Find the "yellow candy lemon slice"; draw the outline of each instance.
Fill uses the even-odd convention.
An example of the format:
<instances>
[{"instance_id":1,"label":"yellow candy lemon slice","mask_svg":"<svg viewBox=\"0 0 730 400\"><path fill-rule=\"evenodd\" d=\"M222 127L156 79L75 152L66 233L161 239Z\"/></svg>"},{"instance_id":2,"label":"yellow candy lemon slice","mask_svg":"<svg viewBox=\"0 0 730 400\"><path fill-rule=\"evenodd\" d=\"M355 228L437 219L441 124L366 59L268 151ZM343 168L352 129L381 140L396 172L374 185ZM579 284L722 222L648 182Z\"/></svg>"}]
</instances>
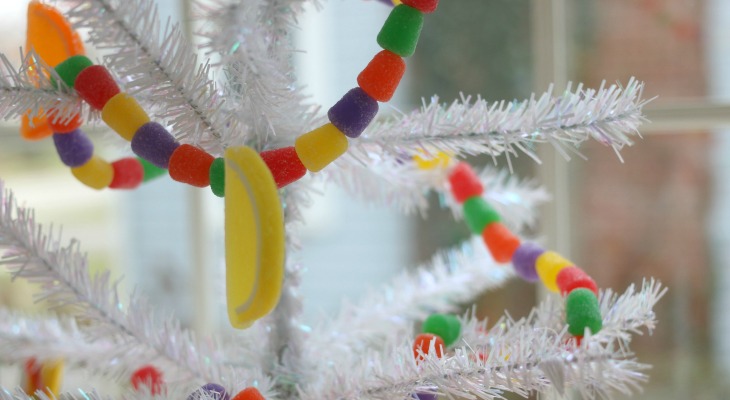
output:
<instances>
[{"instance_id":1,"label":"yellow candy lemon slice","mask_svg":"<svg viewBox=\"0 0 730 400\"><path fill-rule=\"evenodd\" d=\"M85 53L83 42L78 34L60 12L52 6L34 0L29 3L27 14L27 29L25 51L34 50L47 65L54 67L71 56ZM27 113L21 120L21 136L28 140L37 140L47 137L53 133L46 121L45 116L34 117L32 121Z\"/></svg>"},{"instance_id":2,"label":"yellow candy lemon slice","mask_svg":"<svg viewBox=\"0 0 730 400\"><path fill-rule=\"evenodd\" d=\"M227 305L230 322L234 328L244 328L250 326L253 322L271 312L278 302L284 276L284 219L276 184L270 171L257 152L248 147L229 147L225 153L225 233L227 296Z\"/></svg>"}]
</instances>

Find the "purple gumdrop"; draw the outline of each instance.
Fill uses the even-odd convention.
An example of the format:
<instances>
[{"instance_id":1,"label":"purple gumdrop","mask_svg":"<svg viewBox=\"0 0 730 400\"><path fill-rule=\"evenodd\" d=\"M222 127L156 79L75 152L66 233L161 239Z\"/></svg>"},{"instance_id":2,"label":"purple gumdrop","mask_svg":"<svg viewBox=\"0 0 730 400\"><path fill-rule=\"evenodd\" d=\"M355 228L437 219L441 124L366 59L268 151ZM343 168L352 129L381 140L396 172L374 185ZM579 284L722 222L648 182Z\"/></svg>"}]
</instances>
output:
<instances>
[{"instance_id":1,"label":"purple gumdrop","mask_svg":"<svg viewBox=\"0 0 730 400\"><path fill-rule=\"evenodd\" d=\"M437 394L431 393L416 393L412 395L413 398L417 400L437 400L438 396Z\"/></svg>"},{"instance_id":2,"label":"purple gumdrop","mask_svg":"<svg viewBox=\"0 0 730 400\"><path fill-rule=\"evenodd\" d=\"M213 398L217 400L230 400L230 396L227 392L224 387L218 384L214 383L208 383L188 396L187 400L198 400L205 397L202 396L203 392L209 397Z\"/></svg>"},{"instance_id":3,"label":"purple gumdrop","mask_svg":"<svg viewBox=\"0 0 730 400\"><path fill-rule=\"evenodd\" d=\"M79 129L66 133L53 133L53 140L59 156L61 160L66 166L73 167L78 167L83 165L91 159L93 155L94 147L92 141Z\"/></svg>"},{"instance_id":4,"label":"purple gumdrop","mask_svg":"<svg viewBox=\"0 0 730 400\"><path fill-rule=\"evenodd\" d=\"M168 131L160 124L153 122L148 122L140 127L135 134L131 142L131 148L135 154L160 168L168 168L170 158L175 150L180 145Z\"/></svg>"},{"instance_id":5,"label":"purple gumdrop","mask_svg":"<svg viewBox=\"0 0 730 400\"><path fill-rule=\"evenodd\" d=\"M516 250L512 257L512 263L517 274L523 279L530 282L534 282L540 279L536 270L536 259L546 251L539 246L530 242L524 242Z\"/></svg>"},{"instance_id":6,"label":"purple gumdrop","mask_svg":"<svg viewBox=\"0 0 730 400\"><path fill-rule=\"evenodd\" d=\"M394 5L392 1L393 0L378 0L382 3L392 6Z\"/></svg>"},{"instance_id":7,"label":"purple gumdrop","mask_svg":"<svg viewBox=\"0 0 730 400\"><path fill-rule=\"evenodd\" d=\"M328 117L331 123L347 136L351 138L358 138L378 112L378 102L367 94L361 88L357 87L347 92L328 112Z\"/></svg>"}]
</instances>

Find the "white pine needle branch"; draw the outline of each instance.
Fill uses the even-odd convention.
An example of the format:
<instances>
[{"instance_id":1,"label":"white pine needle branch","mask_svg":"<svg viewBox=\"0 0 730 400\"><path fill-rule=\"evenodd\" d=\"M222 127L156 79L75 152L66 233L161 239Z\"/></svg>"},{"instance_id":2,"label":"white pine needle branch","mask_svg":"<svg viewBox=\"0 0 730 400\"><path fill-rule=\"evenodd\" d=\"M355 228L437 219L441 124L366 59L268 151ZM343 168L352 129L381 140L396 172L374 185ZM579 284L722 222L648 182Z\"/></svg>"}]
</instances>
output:
<instances>
[{"instance_id":1,"label":"white pine needle branch","mask_svg":"<svg viewBox=\"0 0 730 400\"><path fill-rule=\"evenodd\" d=\"M88 269L86 257L79 251L79 243L74 240L64 248L51 232L47 233L35 222L32 210L17 207L12 192L5 190L0 180L0 248L4 249L0 264L7 268L17 277L21 277L42 287L40 298L58 306L71 306L81 319L88 319L92 324L86 333L92 337L101 340L115 339L119 350L128 349L166 363L173 378L213 382L221 382L221 374L217 360L222 358L214 342L198 342L190 332L182 329L177 321L171 318L161 318L140 296L132 295L126 310L120 299L116 284L111 286L109 271L92 276Z\"/></svg>"},{"instance_id":2,"label":"white pine needle branch","mask_svg":"<svg viewBox=\"0 0 730 400\"><path fill-rule=\"evenodd\" d=\"M353 145L362 148L358 155L389 157L406 155L413 156L424 150L431 152L443 151L460 155L488 154L495 156L506 152L508 156L518 156L518 150L537 160L533 147L536 143L550 143L565 157L569 159L572 152L578 154L576 148L583 142L593 139L618 151L624 146L633 144L631 136L639 134L637 129L644 120L641 108L648 102L642 99L643 83L632 78L625 87L602 84L598 90L584 89L581 83L574 91L570 83L565 91L556 95L552 86L547 92L524 101L501 102L490 104L480 98L465 97L448 105L441 105L436 96L419 110L390 120L373 124Z\"/></svg>"},{"instance_id":3,"label":"white pine needle branch","mask_svg":"<svg viewBox=\"0 0 730 400\"><path fill-rule=\"evenodd\" d=\"M179 139L202 145L212 152L220 152L227 132L235 130L234 121L223 109L224 100L209 77L210 66L206 63L199 64L192 46L185 38L178 24L172 25L169 20L162 31L156 6L152 0L62 0L75 6L68 12L69 20L78 28L89 29L89 39L92 44L107 51L104 57L105 64L116 72L131 92L141 94L146 102L157 106L151 112L172 126L174 135Z\"/></svg>"},{"instance_id":4,"label":"white pine needle branch","mask_svg":"<svg viewBox=\"0 0 730 400\"><path fill-rule=\"evenodd\" d=\"M305 97L297 87L292 61L293 49L290 33L296 24L296 17L303 12L303 5L309 0L276 0L272 1L256 0L216 0L212 2L200 1L195 3L198 17L206 23L197 34L204 39L202 46L207 55L216 56L220 59L218 63L226 79L226 95L240 124L257 137L254 146L261 147L274 135L281 137L292 137L306 131L313 123L316 109L304 105Z\"/></svg>"},{"instance_id":5,"label":"white pine needle branch","mask_svg":"<svg viewBox=\"0 0 730 400\"><path fill-rule=\"evenodd\" d=\"M302 389L302 399L383 399L406 398L417 392L440 392L450 397L479 398L501 398L505 392L513 392L526 397L532 391L544 392L555 390L562 394L567 388L575 388L585 399L606 398L616 393L629 394L639 389L646 376L641 372L648 367L637 362L625 339L627 334L644 329L652 330L656 322L652 308L665 292L657 282L652 280L644 283L639 292L632 286L620 297L605 292L601 297L601 309L604 316L604 329L596 335L586 335L579 349L567 343L562 300L552 299L533 311L528 317L517 321L507 318L501 320L486 334L484 330L485 323L468 318L463 322L465 332L452 354L439 359L431 352L422 363L415 364L412 347L412 337L403 338L400 345L395 348L361 357L348 367L327 365L317 372L319 379L308 382ZM623 315L611 310L634 310Z\"/></svg>"},{"instance_id":6,"label":"white pine needle branch","mask_svg":"<svg viewBox=\"0 0 730 400\"><path fill-rule=\"evenodd\" d=\"M34 52L29 52L22 60L20 68L16 68L4 54L0 54L0 119L18 119L30 110L30 116L36 116L43 110L55 109L54 117L65 119L78 112L80 108L80 100L74 95L72 91L65 87L60 79L53 69L44 64ZM54 88L49 77L54 77L57 82L61 82L61 88Z\"/></svg>"},{"instance_id":7,"label":"white pine needle branch","mask_svg":"<svg viewBox=\"0 0 730 400\"><path fill-rule=\"evenodd\" d=\"M482 246L467 243L460 248L438 254L426 265L398 276L380 290L367 295L358 305L343 304L338 317L313 330L305 350L314 353L306 357L336 362L340 365L345 365L362 356L363 352L373 347L380 348L399 338L402 333L411 329L413 323L423 319L433 312L453 312L462 304L467 303L486 291L501 286L514 274L510 267L496 264Z\"/></svg>"}]
</instances>

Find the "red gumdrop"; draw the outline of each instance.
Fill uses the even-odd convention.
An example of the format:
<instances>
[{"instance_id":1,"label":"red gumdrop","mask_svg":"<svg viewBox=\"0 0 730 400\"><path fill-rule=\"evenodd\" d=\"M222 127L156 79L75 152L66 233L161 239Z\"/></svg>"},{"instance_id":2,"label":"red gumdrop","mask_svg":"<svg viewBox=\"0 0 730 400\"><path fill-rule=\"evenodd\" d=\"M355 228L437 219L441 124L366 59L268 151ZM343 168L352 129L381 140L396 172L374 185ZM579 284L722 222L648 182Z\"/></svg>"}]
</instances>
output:
<instances>
[{"instance_id":1,"label":"red gumdrop","mask_svg":"<svg viewBox=\"0 0 730 400\"><path fill-rule=\"evenodd\" d=\"M383 50L377 54L357 77L357 82L361 89L374 99L381 102L386 102L390 100L398 86L405 71L406 65L402 58L396 54L387 50Z\"/></svg>"},{"instance_id":2,"label":"red gumdrop","mask_svg":"<svg viewBox=\"0 0 730 400\"><path fill-rule=\"evenodd\" d=\"M288 147L265 151L259 154L271 172L278 188L281 188L301 178L306 174L307 170L297 155L295 147Z\"/></svg>"},{"instance_id":3,"label":"red gumdrop","mask_svg":"<svg viewBox=\"0 0 730 400\"><path fill-rule=\"evenodd\" d=\"M579 288L585 288L591 290L598 298L598 288L596 282L580 268L573 266L561 270L556 277L556 283L562 295L564 296L568 294L573 290Z\"/></svg>"},{"instance_id":4,"label":"red gumdrop","mask_svg":"<svg viewBox=\"0 0 730 400\"><path fill-rule=\"evenodd\" d=\"M130 380L134 389L138 391L142 389L142 387L147 387L151 394L155 395L157 394L161 394L164 388L163 374L158 369L151 365L146 365L136 370L131 376Z\"/></svg>"},{"instance_id":5,"label":"red gumdrop","mask_svg":"<svg viewBox=\"0 0 730 400\"><path fill-rule=\"evenodd\" d=\"M423 354L429 354L431 342L435 340L434 346L435 350L435 353L438 358L442 358L445 348L445 344L442 338L434 334L422 333L415 337L413 346L414 358L419 361L424 359Z\"/></svg>"},{"instance_id":6,"label":"red gumdrop","mask_svg":"<svg viewBox=\"0 0 730 400\"><path fill-rule=\"evenodd\" d=\"M48 115L47 121L48 125L54 133L68 133L73 131L79 128L82 124L82 119L80 114L76 114L70 118L60 117L56 117L54 114L54 110L51 110Z\"/></svg>"},{"instance_id":7,"label":"red gumdrop","mask_svg":"<svg viewBox=\"0 0 730 400\"><path fill-rule=\"evenodd\" d=\"M481 196L484 190L483 186L478 177L469 164L461 162L451 171L448 178L451 188L452 193L457 202L461 203L470 198L476 196Z\"/></svg>"},{"instance_id":8,"label":"red gumdrop","mask_svg":"<svg viewBox=\"0 0 730 400\"><path fill-rule=\"evenodd\" d=\"M259 390L253 387L248 387L243 390L234 396L231 400L265 400L264 396L259 392Z\"/></svg>"},{"instance_id":9,"label":"red gumdrop","mask_svg":"<svg viewBox=\"0 0 730 400\"><path fill-rule=\"evenodd\" d=\"M131 157L118 160L112 163L114 174L112 181L109 187L113 189L133 189L139 186L143 182L144 176L144 168L138 159Z\"/></svg>"},{"instance_id":10,"label":"red gumdrop","mask_svg":"<svg viewBox=\"0 0 730 400\"><path fill-rule=\"evenodd\" d=\"M499 222L493 222L486 226L482 233L482 238L493 257L498 263L505 263L509 262L520 244L520 239L512 233L509 229Z\"/></svg>"},{"instance_id":11,"label":"red gumdrop","mask_svg":"<svg viewBox=\"0 0 730 400\"><path fill-rule=\"evenodd\" d=\"M439 0L401 0L402 4L404 4L419 10L424 13L430 13L434 12L437 8Z\"/></svg>"},{"instance_id":12,"label":"red gumdrop","mask_svg":"<svg viewBox=\"0 0 730 400\"><path fill-rule=\"evenodd\" d=\"M120 93L120 89L106 67L99 65L94 65L84 69L78 74L74 83L74 88L81 98L89 104L93 108L97 110L102 110L109 99Z\"/></svg>"},{"instance_id":13,"label":"red gumdrop","mask_svg":"<svg viewBox=\"0 0 730 400\"><path fill-rule=\"evenodd\" d=\"M174 150L169 162L169 173L172 179L198 187L207 187L210 183L210 178L209 169L214 160L214 157L201 149L188 144L182 144Z\"/></svg>"}]
</instances>

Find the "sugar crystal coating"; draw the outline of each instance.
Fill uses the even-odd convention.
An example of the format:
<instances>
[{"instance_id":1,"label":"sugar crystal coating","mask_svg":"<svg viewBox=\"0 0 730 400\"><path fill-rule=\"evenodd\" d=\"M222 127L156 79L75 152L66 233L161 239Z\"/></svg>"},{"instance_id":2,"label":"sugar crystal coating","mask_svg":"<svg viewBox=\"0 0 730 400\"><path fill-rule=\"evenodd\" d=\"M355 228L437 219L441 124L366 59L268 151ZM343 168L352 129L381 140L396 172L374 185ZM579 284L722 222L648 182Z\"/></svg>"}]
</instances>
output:
<instances>
[{"instance_id":1,"label":"sugar crystal coating","mask_svg":"<svg viewBox=\"0 0 730 400\"><path fill-rule=\"evenodd\" d=\"M161 125L155 122L148 122L140 127L137 132L133 136L131 143L131 147L134 153L140 157L145 159L160 168L168 168L170 158L179 144L171 134Z\"/></svg>"},{"instance_id":2,"label":"sugar crystal coating","mask_svg":"<svg viewBox=\"0 0 730 400\"><path fill-rule=\"evenodd\" d=\"M294 147L291 146L282 148L260 152L260 156L270 170L278 188L282 188L300 179L306 174L307 170L299 158Z\"/></svg>"},{"instance_id":3,"label":"sugar crystal coating","mask_svg":"<svg viewBox=\"0 0 730 400\"><path fill-rule=\"evenodd\" d=\"M575 336L583 335L587 327L593 334L600 332L602 325L602 318L598 301L596 296L591 290L583 288L578 288L569 293L566 299L565 314L566 312L566 321L568 325L568 332Z\"/></svg>"},{"instance_id":4,"label":"sugar crystal coating","mask_svg":"<svg viewBox=\"0 0 730 400\"><path fill-rule=\"evenodd\" d=\"M53 136L54 145L61 160L66 166L73 167L79 167L89 161L93 155L94 151L94 147L92 141L80 130L78 129L68 133L54 133Z\"/></svg>"},{"instance_id":5,"label":"sugar crystal coating","mask_svg":"<svg viewBox=\"0 0 730 400\"><path fill-rule=\"evenodd\" d=\"M376 100L371 97L360 88L358 87L347 92L328 112L328 117L331 123L346 135L352 138L358 138L367 127L376 115L378 111L378 104Z\"/></svg>"},{"instance_id":6,"label":"sugar crystal coating","mask_svg":"<svg viewBox=\"0 0 730 400\"><path fill-rule=\"evenodd\" d=\"M395 7L386 20L377 37L377 42L382 48L390 51L402 57L410 57L415 51L420 34L423 25L424 17L422 12L414 8L402 4Z\"/></svg>"},{"instance_id":7,"label":"sugar crystal coating","mask_svg":"<svg viewBox=\"0 0 730 400\"><path fill-rule=\"evenodd\" d=\"M91 159L81 166L72 168L71 170L73 175L82 183L91 188L99 190L108 187L112 181L114 176L114 170L111 164L102 159L97 156L92 156Z\"/></svg>"},{"instance_id":8,"label":"sugar crystal coating","mask_svg":"<svg viewBox=\"0 0 730 400\"><path fill-rule=\"evenodd\" d=\"M556 277L556 283L562 295L565 295L578 288L585 288L591 290L594 294L598 295L598 287L595 281L586 273L581 269L577 267L569 267L561 270Z\"/></svg>"},{"instance_id":9,"label":"sugar crystal coating","mask_svg":"<svg viewBox=\"0 0 730 400\"><path fill-rule=\"evenodd\" d=\"M107 125L125 139L131 141L139 129L150 121L149 117L142 107L138 103L135 99L125 93L119 93L106 102L102 110L102 118Z\"/></svg>"},{"instance_id":10,"label":"sugar crystal coating","mask_svg":"<svg viewBox=\"0 0 730 400\"><path fill-rule=\"evenodd\" d=\"M215 196L220 197L225 197L225 160L222 158L216 158L211 165L209 171L210 180L210 184L211 190Z\"/></svg>"},{"instance_id":11,"label":"sugar crystal coating","mask_svg":"<svg viewBox=\"0 0 730 400\"><path fill-rule=\"evenodd\" d=\"M424 13L430 13L434 12L437 8L439 0L402 0L402 4L404 4L417 9Z\"/></svg>"},{"instance_id":12,"label":"sugar crystal coating","mask_svg":"<svg viewBox=\"0 0 730 400\"><path fill-rule=\"evenodd\" d=\"M210 175L209 173L210 167L214 160L214 157L203 150L194 146L187 144L182 144L174 150L170 158L169 165L169 173L172 179L198 187L207 187L210 183Z\"/></svg>"},{"instance_id":13,"label":"sugar crystal coating","mask_svg":"<svg viewBox=\"0 0 730 400\"><path fill-rule=\"evenodd\" d=\"M383 50L375 55L373 58L358 76L357 81L361 89L374 99L381 102L386 102L390 100L394 94L405 72L406 64L400 56L388 50Z\"/></svg>"},{"instance_id":14,"label":"sugar crystal coating","mask_svg":"<svg viewBox=\"0 0 730 400\"><path fill-rule=\"evenodd\" d=\"M340 130L330 123L297 137L295 143L296 152L303 164L309 171L318 172L346 152L349 145L347 138Z\"/></svg>"},{"instance_id":15,"label":"sugar crystal coating","mask_svg":"<svg viewBox=\"0 0 730 400\"><path fill-rule=\"evenodd\" d=\"M105 66L95 65L87 68L80 72L76 78L75 83L75 89L79 96L94 109L98 110L102 110L108 101L115 96L120 93L120 89L112 76Z\"/></svg>"}]
</instances>

